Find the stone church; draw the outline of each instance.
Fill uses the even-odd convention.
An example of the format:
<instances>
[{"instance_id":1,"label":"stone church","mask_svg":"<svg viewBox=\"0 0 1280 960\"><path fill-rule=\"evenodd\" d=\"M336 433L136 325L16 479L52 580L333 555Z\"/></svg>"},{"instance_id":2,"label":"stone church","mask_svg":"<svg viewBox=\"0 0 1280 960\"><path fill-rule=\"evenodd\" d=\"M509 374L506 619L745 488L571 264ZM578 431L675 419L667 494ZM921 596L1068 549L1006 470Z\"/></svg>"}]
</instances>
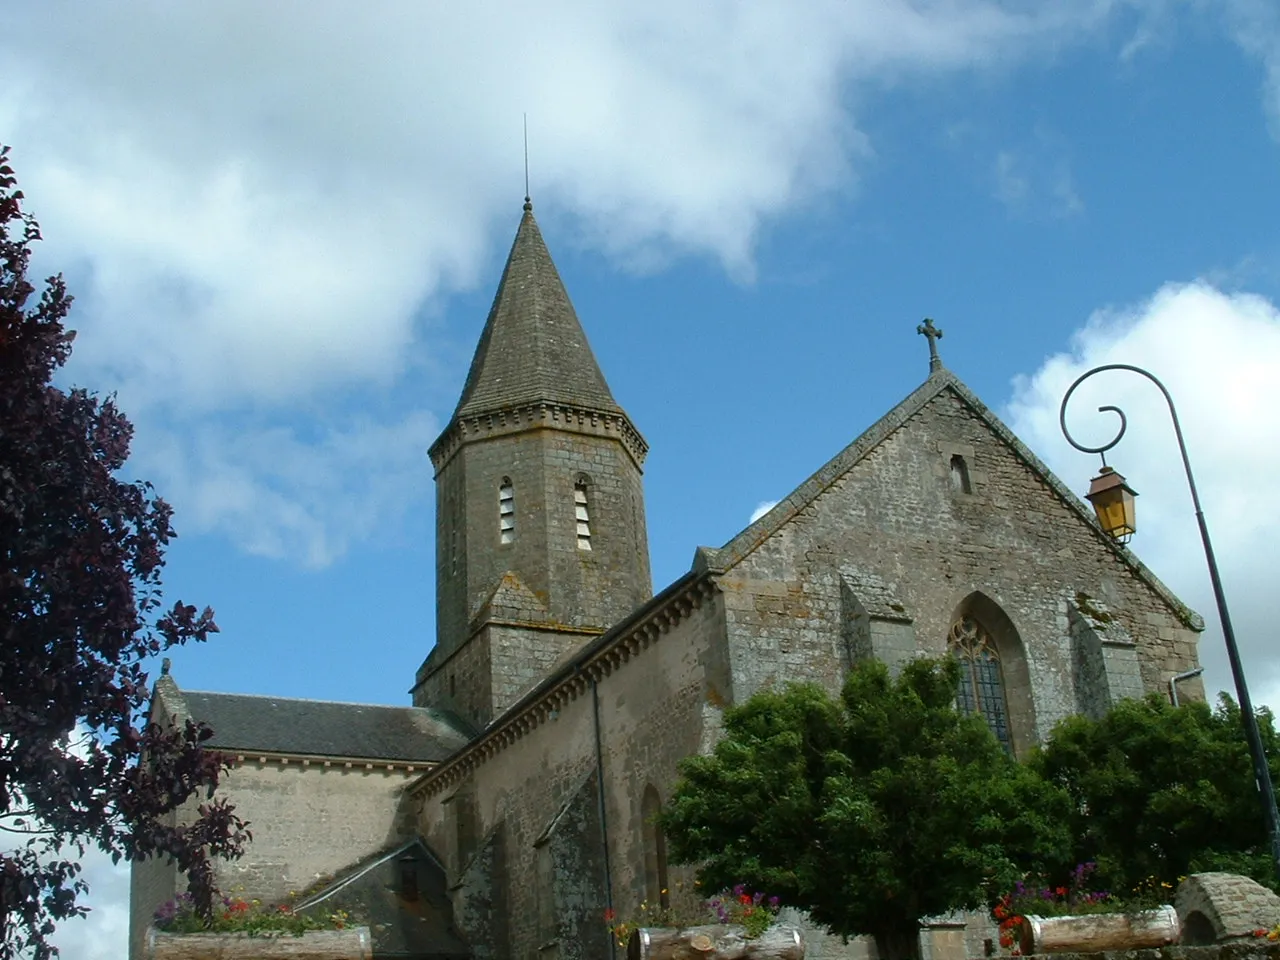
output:
<instances>
[{"instance_id":1,"label":"stone church","mask_svg":"<svg viewBox=\"0 0 1280 960\"><path fill-rule=\"evenodd\" d=\"M769 685L807 679L836 692L852 663L871 656L896 666L917 655L952 652L968 666L957 702L981 713L1012 754L1021 755L1070 713L1096 714L1118 699L1166 689L1171 676L1196 667L1200 621L1134 555L1102 531L1088 508L935 356L927 379L782 501L723 546L697 548L691 570L655 594L651 584L642 478L647 442L607 386L527 202L455 412L430 450L436 485L437 642L413 678L412 706L378 706L182 690L175 676L161 676L151 701L154 720L206 720L234 764L223 787L255 834L244 859L221 865L221 886L273 903L292 897L305 908L348 907L368 918L377 957L595 960L612 954L601 915L608 906L627 916L643 900L664 901L690 871L669 865L653 816L673 788L678 760L713 746L724 710ZM133 867L131 954L141 957L150 914L183 885L172 867L150 862ZM809 958L866 955L812 932Z\"/></svg>"}]
</instances>

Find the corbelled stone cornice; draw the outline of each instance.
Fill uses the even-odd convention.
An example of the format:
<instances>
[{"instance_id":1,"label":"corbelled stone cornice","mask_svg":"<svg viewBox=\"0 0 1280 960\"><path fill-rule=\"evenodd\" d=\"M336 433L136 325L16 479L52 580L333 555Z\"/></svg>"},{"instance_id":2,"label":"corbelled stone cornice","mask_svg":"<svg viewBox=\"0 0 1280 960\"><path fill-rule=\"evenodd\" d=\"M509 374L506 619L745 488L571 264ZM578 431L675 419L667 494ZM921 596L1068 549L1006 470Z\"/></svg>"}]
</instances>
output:
<instances>
[{"instance_id":1,"label":"corbelled stone cornice","mask_svg":"<svg viewBox=\"0 0 1280 960\"><path fill-rule=\"evenodd\" d=\"M551 429L616 439L622 445L638 468L642 467L648 448L645 440L624 413L551 402L537 402L502 408L480 414L456 416L428 451L437 475L463 445L535 429Z\"/></svg>"},{"instance_id":2,"label":"corbelled stone cornice","mask_svg":"<svg viewBox=\"0 0 1280 960\"><path fill-rule=\"evenodd\" d=\"M410 793L423 797L430 797L456 784L475 769L554 716L561 707L589 691L592 684L606 678L633 658L640 655L686 618L717 591L713 576L689 573L675 582L643 607L588 646L558 671L546 679L492 723L486 731L427 773L409 788Z\"/></svg>"}]
</instances>

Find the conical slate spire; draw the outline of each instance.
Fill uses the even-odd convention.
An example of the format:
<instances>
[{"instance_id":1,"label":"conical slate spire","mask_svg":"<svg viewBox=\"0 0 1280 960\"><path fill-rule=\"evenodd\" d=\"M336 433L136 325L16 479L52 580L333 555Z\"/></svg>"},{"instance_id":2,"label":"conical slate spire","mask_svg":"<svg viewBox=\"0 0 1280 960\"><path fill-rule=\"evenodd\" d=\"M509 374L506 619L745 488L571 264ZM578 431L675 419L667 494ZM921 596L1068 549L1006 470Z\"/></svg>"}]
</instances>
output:
<instances>
[{"instance_id":1,"label":"conical slate spire","mask_svg":"<svg viewBox=\"0 0 1280 960\"><path fill-rule=\"evenodd\" d=\"M523 215L453 418L462 418L534 402L549 402L621 414L601 372L533 216L531 203L526 199Z\"/></svg>"}]
</instances>

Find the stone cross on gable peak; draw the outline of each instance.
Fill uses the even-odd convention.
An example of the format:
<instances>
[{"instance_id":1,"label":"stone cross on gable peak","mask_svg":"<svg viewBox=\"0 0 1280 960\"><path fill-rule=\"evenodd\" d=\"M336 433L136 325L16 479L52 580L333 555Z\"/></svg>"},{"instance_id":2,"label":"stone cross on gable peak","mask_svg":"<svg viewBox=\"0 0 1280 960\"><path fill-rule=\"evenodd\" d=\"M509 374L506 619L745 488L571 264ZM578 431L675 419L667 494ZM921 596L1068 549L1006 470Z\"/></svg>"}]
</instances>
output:
<instances>
[{"instance_id":1,"label":"stone cross on gable peak","mask_svg":"<svg viewBox=\"0 0 1280 960\"><path fill-rule=\"evenodd\" d=\"M923 335L928 339L930 352L930 373L941 369L942 365L937 348L937 340L943 337L943 330L934 326L934 322L931 318L927 318L917 328L918 334Z\"/></svg>"}]
</instances>

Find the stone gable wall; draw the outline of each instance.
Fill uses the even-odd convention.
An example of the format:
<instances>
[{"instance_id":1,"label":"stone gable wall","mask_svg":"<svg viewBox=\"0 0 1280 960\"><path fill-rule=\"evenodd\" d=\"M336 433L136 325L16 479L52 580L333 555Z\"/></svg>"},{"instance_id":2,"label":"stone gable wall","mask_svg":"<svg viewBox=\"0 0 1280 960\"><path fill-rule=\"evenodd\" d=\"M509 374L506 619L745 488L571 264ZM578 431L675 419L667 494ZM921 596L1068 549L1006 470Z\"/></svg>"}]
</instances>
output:
<instances>
[{"instance_id":1,"label":"stone gable wall","mask_svg":"<svg viewBox=\"0 0 1280 960\"><path fill-rule=\"evenodd\" d=\"M954 614L977 591L1003 609L1020 637L1029 663L1034 736L1042 738L1056 721L1083 708L1074 681L1080 670L1073 651L1068 613L1078 594L1099 598L1134 645L1143 690L1163 690L1170 676L1195 666L1197 634L1180 621L1176 612L1101 541L1098 533L1086 524L951 391L938 395L786 524L721 578L733 668L733 699L738 703L766 684L785 679L812 680L838 690L849 656L842 639L849 621L841 586L874 576L906 609L921 653L942 653ZM965 457L972 492L956 490L949 468L954 455ZM1204 695L1189 683L1187 696Z\"/></svg>"},{"instance_id":2,"label":"stone gable wall","mask_svg":"<svg viewBox=\"0 0 1280 960\"><path fill-rule=\"evenodd\" d=\"M146 932L157 907L174 897L181 881L185 889L185 880L180 880L176 866L168 863L161 857L130 864L130 905L129 954L130 960L141 960L144 955ZM161 726L170 726L177 720L161 695L154 695L149 720ZM169 826L177 825L179 814L185 814L183 822L191 822L191 812L185 808L179 811L172 811L162 819Z\"/></svg>"}]
</instances>

